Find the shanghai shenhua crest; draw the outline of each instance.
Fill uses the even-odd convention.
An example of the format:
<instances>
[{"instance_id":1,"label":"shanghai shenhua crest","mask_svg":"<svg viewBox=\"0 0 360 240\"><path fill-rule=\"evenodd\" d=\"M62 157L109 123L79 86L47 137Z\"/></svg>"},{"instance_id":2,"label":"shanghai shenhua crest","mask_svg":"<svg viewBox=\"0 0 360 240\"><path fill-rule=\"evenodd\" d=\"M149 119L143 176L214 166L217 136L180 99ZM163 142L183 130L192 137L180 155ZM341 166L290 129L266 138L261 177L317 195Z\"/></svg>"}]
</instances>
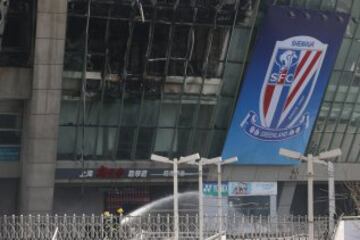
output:
<instances>
[{"instance_id":1,"label":"shanghai shenhua crest","mask_svg":"<svg viewBox=\"0 0 360 240\"><path fill-rule=\"evenodd\" d=\"M277 41L264 79L259 100L259 109L250 111L241 123L242 129L250 136L260 140L269 141L281 141L299 135L308 127L309 119L309 115L306 110L308 104L314 91L325 54L326 54L327 44L324 44L316 39L308 36L295 36L282 41Z\"/></svg>"}]
</instances>

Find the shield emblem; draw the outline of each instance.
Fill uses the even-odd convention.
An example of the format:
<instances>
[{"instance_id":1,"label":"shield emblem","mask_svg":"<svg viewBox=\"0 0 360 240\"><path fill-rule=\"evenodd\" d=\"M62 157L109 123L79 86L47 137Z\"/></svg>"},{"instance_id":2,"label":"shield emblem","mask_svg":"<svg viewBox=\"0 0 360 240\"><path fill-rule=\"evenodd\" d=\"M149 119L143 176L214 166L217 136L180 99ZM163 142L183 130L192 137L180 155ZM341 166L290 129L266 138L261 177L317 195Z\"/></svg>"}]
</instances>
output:
<instances>
[{"instance_id":1,"label":"shield emblem","mask_svg":"<svg viewBox=\"0 0 360 240\"><path fill-rule=\"evenodd\" d=\"M272 55L262 87L259 104L260 121L262 126L269 129L284 129L292 127L297 123L303 114L310 99L313 93L327 48L327 44L324 44L316 39L308 36L297 36L281 41L277 41Z\"/></svg>"}]
</instances>

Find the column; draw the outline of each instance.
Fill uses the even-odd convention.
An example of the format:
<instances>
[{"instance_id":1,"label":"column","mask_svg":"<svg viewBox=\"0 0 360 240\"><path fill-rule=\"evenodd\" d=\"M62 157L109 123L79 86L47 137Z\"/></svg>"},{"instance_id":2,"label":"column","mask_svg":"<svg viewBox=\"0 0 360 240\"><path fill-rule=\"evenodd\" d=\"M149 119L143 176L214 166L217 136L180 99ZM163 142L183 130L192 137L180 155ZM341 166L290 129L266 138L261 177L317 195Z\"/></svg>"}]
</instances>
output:
<instances>
[{"instance_id":1,"label":"column","mask_svg":"<svg viewBox=\"0 0 360 240\"><path fill-rule=\"evenodd\" d=\"M60 108L62 77L64 53L67 11L67 0L38 0L37 4L35 44L32 89L32 96L30 100L25 103L24 120L21 161L22 165L20 201L20 212L24 214L38 214L51 213L53 202L57 148L58 125Z\"/></svg>"},{"instance_id":2,"label":"column","mask_svg":"<svg viewBox=\"0 0 360 240\"><path fill-rule=\"evenodd\" d=\"M278 210L278 215L281 216L289 216L290 214L291 206L295 192L296 186L296 182L284 182L282 190L280 196Z\"/></svg>"}]
</instances>

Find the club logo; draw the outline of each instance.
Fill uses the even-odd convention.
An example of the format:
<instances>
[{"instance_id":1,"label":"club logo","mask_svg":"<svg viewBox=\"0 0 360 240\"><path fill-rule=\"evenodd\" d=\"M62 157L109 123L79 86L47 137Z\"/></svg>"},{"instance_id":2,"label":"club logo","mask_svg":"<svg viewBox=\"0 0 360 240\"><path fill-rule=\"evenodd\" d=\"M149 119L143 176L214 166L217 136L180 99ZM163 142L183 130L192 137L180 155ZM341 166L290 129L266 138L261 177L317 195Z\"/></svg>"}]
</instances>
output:
<instances>
[{"instance_id":1,"label":"club logo","mask_svg":"<svg viewBox=\"0 0 360 240\"><path fill-rule=\"evenodd\" d=\"M324 44L316 39L308 36L297 36L281 41L277 41L267 70L260 95L258 111L250 111L241 123L242 129L249 135L257 139L267 141L281 141L299 135L303 130L307 128L309 123L309 115L305 110L313 93L327 48L327 44Z\"/></svg>"}]
</instances>

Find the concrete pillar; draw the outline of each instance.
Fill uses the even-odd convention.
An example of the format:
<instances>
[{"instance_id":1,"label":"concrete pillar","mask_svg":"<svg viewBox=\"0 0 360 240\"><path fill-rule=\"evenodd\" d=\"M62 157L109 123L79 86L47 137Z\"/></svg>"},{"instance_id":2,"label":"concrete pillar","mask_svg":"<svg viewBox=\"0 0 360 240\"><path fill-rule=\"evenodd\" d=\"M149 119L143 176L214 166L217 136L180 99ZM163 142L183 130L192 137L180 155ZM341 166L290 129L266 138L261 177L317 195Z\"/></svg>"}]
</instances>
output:
<instances>
[{"instance_id":1,"label":"concrete pillar","mask_svg":"<svg viewBox=\"0 0 360 240\"><path fill-rule=\"evenodd\" d=\"M53 202L54 183L57 149L58 123L60 108L63 64L65 40L67 9L67 0L38 0L37 7L37 16L32 87L32 96L30 100L25 103L24 118L23 138L21 159L22 165L20 202L20 212L25 214L34 213L51 213Z\"/></svg>"},{"instance_id":2,"label":"concrete pillar","mask_svg":"<svg viewBox=\"0 0 360 240\"><path fill-rule=\"evenodd\" d=\"M295 192L296 186L296 182L285 182L283 186L282 193L281 191L279 202L278 211L278 215L281 216L286 216L290 215L291 206Z\"/></svg>"}]
</instances>

